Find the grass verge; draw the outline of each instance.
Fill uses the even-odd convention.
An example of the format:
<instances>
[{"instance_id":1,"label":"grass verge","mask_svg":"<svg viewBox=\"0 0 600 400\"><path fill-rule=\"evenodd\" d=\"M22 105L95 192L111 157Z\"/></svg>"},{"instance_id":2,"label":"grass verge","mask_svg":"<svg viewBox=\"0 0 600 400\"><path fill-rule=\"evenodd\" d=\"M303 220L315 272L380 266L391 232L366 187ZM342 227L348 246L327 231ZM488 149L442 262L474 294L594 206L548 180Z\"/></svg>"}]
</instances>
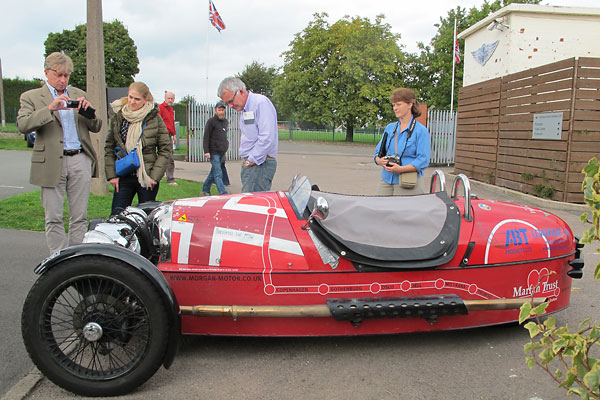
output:
<instances>
[{"instance_id":1,"label":"grass verge","mask_svg":"<svg viewBox=\"0 0 600 400\"><path fill-rule=\"evenodd\" d=\"M40 196L40 189L32 192L16 195L6 199L0 200L0 227L8 229L39 231L44 231L44 210L41 203ZM182 198L197 197L201 196L202 186L203 182L197 182L180 179L176 179L178 186L173 186L166 184L164 178L161 182L157 198L158 201L164 201ZM109 195L105 196L99 196L91 194L88 203L88 220L95 218L107 218L110 214L112 199L112 186ZM65 224L65 229L68 229L69 215L65 200L63 219ZM212 194L217 194L216 188L213 184L212 190ZM134 200L135 205L137 202L137 196Z\"/></svg>"}]
</instances>

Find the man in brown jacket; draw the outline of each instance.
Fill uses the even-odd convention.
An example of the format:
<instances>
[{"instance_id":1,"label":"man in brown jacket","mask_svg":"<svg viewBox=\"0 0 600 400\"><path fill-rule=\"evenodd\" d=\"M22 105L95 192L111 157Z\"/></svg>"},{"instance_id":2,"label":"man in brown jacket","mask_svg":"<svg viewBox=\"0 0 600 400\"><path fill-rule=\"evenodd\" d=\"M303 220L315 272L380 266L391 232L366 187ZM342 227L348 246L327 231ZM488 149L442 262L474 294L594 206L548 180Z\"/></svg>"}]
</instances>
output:
<instances>
[{"instance_id":1,"label":"man in brown jacket","mask_svg":"<svg viewBox=\"0 0 600 400\"><path fill-rule=\"evenodd\" d=\"M90 132L99 132L102 124L101 120L97 119L90 103L85 97L85 91L67 85L73 69L72 60L62 52L55 52L47 56L44 66L44 70L47 80L41 88L24 92L20 98L20 107L17 118L17 125L20 132L24 133L37 131L31 161L30 184L41 186L41 199L45 212L45 227L47 244L51 254L68 246L81 243L87 228L87 208L92 177L96 177L96 169L97 157L92 145ZM63 206L66 193L70 216L68 239L65 233L63 221Z\"/></svg>"}]
</instances>

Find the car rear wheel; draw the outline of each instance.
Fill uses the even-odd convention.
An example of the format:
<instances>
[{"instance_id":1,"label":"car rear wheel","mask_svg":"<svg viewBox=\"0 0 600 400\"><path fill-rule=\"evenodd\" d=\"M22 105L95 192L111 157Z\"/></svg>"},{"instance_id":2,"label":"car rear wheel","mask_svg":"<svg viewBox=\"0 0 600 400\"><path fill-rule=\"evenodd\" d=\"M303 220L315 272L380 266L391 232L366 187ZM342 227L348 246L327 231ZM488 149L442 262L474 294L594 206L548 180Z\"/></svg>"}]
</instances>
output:
<instances>
[{"instance_id":1,"label":"car rear wheel","mask_svg":"<svg viewBox=\"0 0 600 400\"><path fill-rule=\"evenodd\" d=\"M28 353L39 370L56 384L74 393L87 396L113 396L129 392L149 379L162 364L167 346L169 326L166 310L157 291L147 277L119 260L98 256L68 259L51 268L39 278L30 291L24 305L22 317L22 334Z\"/></svg>"}]
</instances>

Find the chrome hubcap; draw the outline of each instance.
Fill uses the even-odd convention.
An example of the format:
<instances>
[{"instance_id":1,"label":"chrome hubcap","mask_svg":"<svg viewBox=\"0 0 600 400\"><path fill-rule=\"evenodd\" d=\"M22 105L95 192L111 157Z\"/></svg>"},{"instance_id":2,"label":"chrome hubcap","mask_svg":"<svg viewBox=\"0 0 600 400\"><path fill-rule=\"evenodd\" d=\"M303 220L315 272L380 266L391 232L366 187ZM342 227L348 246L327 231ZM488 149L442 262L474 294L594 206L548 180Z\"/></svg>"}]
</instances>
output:
<instances>
[{"instance_id":1,"label":"chrome hubcap","mask_svg":"<svg viewBox=\"0 0 600 400\"><path fill-rule=\"evenodd\" d=\"M85 339L91 342L95 342L99 340L103 335L103 330L101 326L97 323L93 322L88 322L83 328L83 335Z\"/></svg>"}]
</instances>

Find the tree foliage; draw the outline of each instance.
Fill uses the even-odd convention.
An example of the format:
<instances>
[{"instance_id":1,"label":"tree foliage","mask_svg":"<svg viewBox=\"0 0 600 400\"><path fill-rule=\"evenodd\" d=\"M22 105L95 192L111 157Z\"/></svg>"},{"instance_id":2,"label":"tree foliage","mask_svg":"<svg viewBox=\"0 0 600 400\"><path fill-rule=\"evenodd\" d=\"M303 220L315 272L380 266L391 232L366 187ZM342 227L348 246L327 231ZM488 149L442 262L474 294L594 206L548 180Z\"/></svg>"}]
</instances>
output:
<instances>
[{"instance_id":1,"label":"tree foliage","mask_svg":"<svg viewBox=\"0 0 600 400\"><path fill-rule=\"evenodd\" d=\"M139 72L138 63L137 48L124 25L118 20L103 23L105 67L106 83L108 87L127 87L134 81L133 77ZM70 84L80 88L86 88L86 25L78 25L72 30L65 30L61 33L49 33L45 43L45 56L55 51L63 51L73 59L74 70L70 78Z\"/></svg>"},{"instance_id":2,"label":"tree foliage","mask_svg":"<svg viewBox=\"0 0 600 400\"><path fill-rule=\"evenodd\" d=\"M560 387L566 389L568 394L575 394L584 399L600 399L600 337L600 322L589 319L582 321L576 330L570 330L568 326L557 326L555 317L550 317L542 322L540 318L545 312L545 307L550 303L544 303L534 309L530 303L526 303L521 307L519 322L523 323L532 316L535 320L527 322L524 326L528 330L532 340L524 346L524 350L527 355L527 364L531 367L537 366L547 373ZM585 203L590 207L590 211L581 215L581 221L592 226L581 236L580 243L591 245L600 242L600 162L594 156L582 171L585 175L582 185ZM594 279L600 280L600 261L594 271ZM595 251L600 252L600 248Z\"/></svg>"},{"instance_id":3,"label":"tree foliage","mask_svg":"<svg viewBox=\"0 0 600 400\"><path fill-rule=\"evenodd\" d=\"M480 8L473 7L468 10L459 6L454 9L449 10L446 18L440 17L440 22L434 25L439 29L428 45L418 43L419 52L407 55L405 71L406 77L406 85L420 88L420 99L425 103L440 108L449 108L451 100L452 70L454 46L453 42L455 17L457 22L457 32L460 33L501 8L512 3L539 4L540 0L496 0L490 3L486 0ZM454 88L454 108L458 103L458 89L462 87L464 62L456 64ZM464 40L460 39L458 41L462 59L464 60Z\"/></svg>"},{"instance_id":4,"label":"tree foliage","mask_svg":"<svg viewBox=\"0 0 600 400\"><path fill-rule=\"evenodd\" d=\"M17 77L13 79L9 78L3 78L3 87L5 107L13 107L18 108L20 105L19 100L22 93L29 90L39 88L43 84L43 80L39 79L33 79L27 80L21 79Z\"/></svg>"},{"instance_id":5,"label":"tree foliage","mask_svg":"<svg viewBox=\"0 0 600 400\"><path fill-rule=\"evenodd\" d=\"M273 66L267 68L264 64L254 60L253 62L245 67L245 70L235 76L242 80L246 85L247 89L253 92L261 94L271 98L273 94L274 79L277 75L277 68Z\"/></svg>"},{"instance_id":6,"label":"tree foliage","mask_svg":"<svg viewBox=\"0 0 600 400\"><path fill-rule=\"evenodd\" d=\"M283 72L276 78L275 97L283 114L293 114L305 120L324 125L343 125L346 129L346 141L352 141L354 128L386 118L392 118L389 96L393 89L402 85L402 75L399 66L404 60L404 55L397 43L401 35L392 34L390 24L384 23L382 15L376 17L374 23L365 18L346 16L332 25L328 24L326 13L315 13L314 18L302 32L296 34L290 45L290 49L283 53L284 59Z\"/></svg>"},{"instance_id":7,"label":"tree foliage","mask_svg":"<svg viewBox=\"0 0 600 400\"><path fill-rule=\"evenodd\" d=\"M197 102L195 98L195 96L187 94L188 95L184 95L181 99L180 102L189 106L191 104L196 104Z\"/></svg>"}]
</instances>

